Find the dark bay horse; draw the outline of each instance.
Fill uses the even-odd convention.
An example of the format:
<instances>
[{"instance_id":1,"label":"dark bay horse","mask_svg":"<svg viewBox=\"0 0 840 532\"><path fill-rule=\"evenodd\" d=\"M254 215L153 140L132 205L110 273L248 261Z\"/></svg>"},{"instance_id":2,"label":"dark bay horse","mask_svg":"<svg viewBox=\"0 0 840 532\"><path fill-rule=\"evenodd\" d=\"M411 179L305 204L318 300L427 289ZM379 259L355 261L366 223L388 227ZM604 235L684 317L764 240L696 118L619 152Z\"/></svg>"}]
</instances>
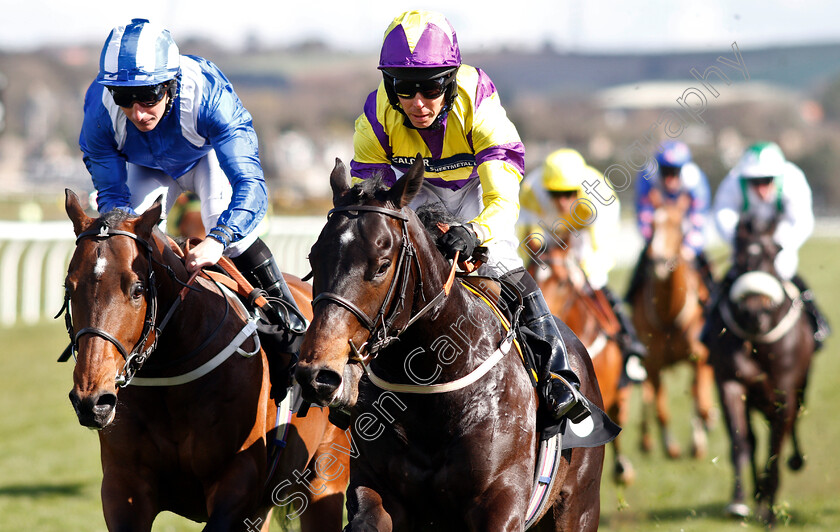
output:
<instances>
[{"instance_id":1,"label":"dark bay horse","mask_svg":"<svg viewBox=\"0 0 840 532\"><path fill-rule=\"evenodd\" d=\"M696 459L705 456L708 446L707 431L710 424L710 415L713 404L713 371L708 362L708 350L699 338L704 323L703 304L708 297L708 292L692 262L682 255L683 231L682 226L689 198L684 194L674 203L655 202L653 234L647 249L646 268L643 282L632 303L634 323L640 338L648 347L648 356L645 361L648 377L643 386L642 435L642 449L649 452L653 448L648 424L653 415L654 404L663 447L668 457L677 458L681 453L680 446L669 430L670 419L667 392L662 379L662 372L680 362L688 362L693 366L694 374L692 386L695 414L692 420L692 454Z\"/></svg>"},{"instance_id":2,"label":"dark bay horse","mask_svg":"<svg viewBox=\"0 0 840 532\"><path fill-rule=\"evenodd\" d=\"M537 397L526 370L489 308L460 282L448 283L451 268L414 212L407 206L423 184L423 159L419 159L390 189L368 183L349 188L345 166L338 160L330 178L335 206L309 256L313 272L314 318L303 343L296 377L307 397L317 403L351 410L354 448L347 505L350 531L522 531L534 475ZM599 495L604 446L563 450L551 508L538 525L539 530L596 531L600 509ZM583 347L567 327L561 326L573 368L582 379L582 393L600 406L601 400L591 363Z\"/></svg>"},{"instance_id":3,"label":"dark bay horse","mask_svg":"<svg viewBox=\"0 0 840 532\"><path fill-rule=\"evenodd\" d=\"M206 524L205 531L268 530L270 512L275 505L289 507L299 514L304 531L341 530L343 495L349 473L349 443L346 435L328 422L325 410L312 408L306 418L292 417L279 462L268 462L269 442L275 438L276 406L271 398L267 357L257 342L247 311L232 294L226 294L210 280L200 277L180 296L189 276L180 258L157 227L162 212L159 201L137 218L117 210L95 219L85 215L74 192L66 191L66 210L78 239L66 278L68 327L77 355L70 398L81 424L98 431L103 471L101 494L107 529L149 531L158 512L169 511ZM309 285L291 277L287 278L300 307L311 317ZM306 498L301 473L316 495Z\"/></svg>"},{"instance_id":4,"label":"dark bay horse","mask_svg":"<svg viewBox=\"0 0 840 532\"><path fill-rule=\"evenodd\" d=\"M784 441L789 434L793 443L793 452L788 462L790 469L798 470L805 464L796 433L796 422L803 403L814 346L812 329L804 312L800 295L792 283L783 281L775 271L774 260L780 248L773 240L775 223L766 224L742 216L736 235L734 264L725 284L727 288L712 319L713 331L721 333L713 336L709 345L715 377L731 443L731 458L734 470L733 496L726 512L738 517L746 517L750 510L745 501L742 474L748 462L752 468L755 500L758 504L757 517L770 525L775 521L773 506L779 485L779 464ZM756 440L750 420L751 411L760 412L769 424L769 443L763 469L756 462Z\"/></svg>"},{"instance_id":5,"label":"dark bay horse","mask_svg":"<svg viewBox=\"0 0 840 532\"><path fill-rule=\"evenodd\" d=\"M626 424L632 387L620 385L623 369L623 357L615 336L620 326L609 304L585 289L585 275L580 265L571 254L572 246L568 245L564 248L555 245L549 247L540 259L544 267L533 261L528 269L541 289L552 313L567 325L585 346L591 358L606 412L613 419L622 427ZM621 451L619 434L613 441L614 453L613 478L616 483L628 485L635 480L635 472L631 462ZM558 241L569 243L573 238L569 231L554 233Z\"/></svg>"}]
</instances>

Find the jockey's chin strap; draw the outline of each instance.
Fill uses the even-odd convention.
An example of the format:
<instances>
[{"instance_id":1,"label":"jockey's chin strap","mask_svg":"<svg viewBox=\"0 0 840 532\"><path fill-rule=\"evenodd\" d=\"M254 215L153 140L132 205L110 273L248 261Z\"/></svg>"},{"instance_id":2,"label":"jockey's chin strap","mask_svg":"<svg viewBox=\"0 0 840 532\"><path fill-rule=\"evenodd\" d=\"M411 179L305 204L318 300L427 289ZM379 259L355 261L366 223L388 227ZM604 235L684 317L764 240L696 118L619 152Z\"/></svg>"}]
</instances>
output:
<instances>
[{"instance_id":1,"label":"jockey's chin strap","mask_svg":"<svg viewBox=\"0 0 840 532\"><path fill-rule=\"evenodd\" d=\"M346 297L330 292L322 292L313 299L312 307L323 301L332 302L350 311L370 333L369 340L357 348L352 339L348 339L352 352L351 361L367 364L371 358L375 358L380 350L397 340L401 334L442 300L450 292L454 279L458 256L456 256L447 280L440 292L411 317L405 325L396 330L391 331L404 306L411 268L414 266L418 276L418 282L414 292L419 291L422 297L423 291L422 269L415 249L409 238L408 229L408 216L400 210L370 205L353 205L334 208L328 212L328 217L337 212L372 212L382 214L400 220L402 231L402 244L397 260L394 275L385 297L376 316L372 319L360 308ZM361 352L366 348L367 354ZM390 307L390 314L386 315Z\"/></svg>"},{"instance_id":2,"label":"jockey's chin strap","mask_svg":"<svg viewBox=\"0 0 840 532\"><path fill-rule=\"evenodd\" d=\"M161 332L174 313L195 275L186 284L178 280L172 270L167 267L170 275L184 287L158 327L155 323L157 312L157 285L154 270L151 266L153 260L151 243L130 232L110 228L107 224L103 223L98 229L91 229L78 235L76 245L83 239L88 238L104 239L114 236L124 236L133 239L146 253L150 265L146 285L148 292L148 300L143 328L140 337L129 353L118 339L103 329L95 327L85 327L74 333L70 308L70 292L65 290L64 304L54 318L58 318L64 312L66 328L71 339L70 349L58 359L65 362L71 354L74 358L78 350L79 340L82 336L90 334L101 337L115 346L125 360L125 364L115 377L116 386L126 387L155 349ZM154 329L154 334L149 344L149 337Z\"/></svg>"}]
</instances>

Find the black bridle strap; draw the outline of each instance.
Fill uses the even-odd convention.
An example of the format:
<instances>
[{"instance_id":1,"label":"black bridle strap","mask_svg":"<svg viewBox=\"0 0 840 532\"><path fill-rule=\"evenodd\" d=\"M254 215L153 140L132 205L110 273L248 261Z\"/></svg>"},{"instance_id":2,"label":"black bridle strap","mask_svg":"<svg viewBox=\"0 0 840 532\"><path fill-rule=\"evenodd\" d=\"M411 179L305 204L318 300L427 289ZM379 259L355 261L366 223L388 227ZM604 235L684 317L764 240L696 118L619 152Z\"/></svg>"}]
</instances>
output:
<instances>
[{"instance_id":1,"label":"black bridle strap","mask_svg":"<svg viewBox=\"0 0 840 532\"><path fill-rule=\"evenodd\" d=\"M128 359L129 355L128 353L121 343L112 335L101 329L92 327L87 327L78 331L75 335L73 341L75 345L78 345L79 339L82 336L88 334L98 336L112 343L119 351L124 359Z\"/></svg>"},{"instance_id":2,"label":"black bridle strap","mask_svg":"<svg viewBox=\"0 0 840 532\"><path fill-rule=\"evenodd\" d=\"M334 212L374 212L386 215L407 222L409 218L408 216L399 210L395 210L389 208L370 205L347 205L345 206L335 207L328 212L328 219Z\"/></svg>"},{"instance_id":3,"label":"black bridle strap","mask_svg":"<svg viewBox=\"0 0 840 532\"><path fill-rule=\"evenodd\" d=\"M370 331L374 328L375 324L366 314L363 310L349 300L337 294L330 292L322 292L312 300L312 307L314 308L317 303L321 301L331 301L345 308L355 315L356 317L364 327Z\"/></svg>"}]
</instances>

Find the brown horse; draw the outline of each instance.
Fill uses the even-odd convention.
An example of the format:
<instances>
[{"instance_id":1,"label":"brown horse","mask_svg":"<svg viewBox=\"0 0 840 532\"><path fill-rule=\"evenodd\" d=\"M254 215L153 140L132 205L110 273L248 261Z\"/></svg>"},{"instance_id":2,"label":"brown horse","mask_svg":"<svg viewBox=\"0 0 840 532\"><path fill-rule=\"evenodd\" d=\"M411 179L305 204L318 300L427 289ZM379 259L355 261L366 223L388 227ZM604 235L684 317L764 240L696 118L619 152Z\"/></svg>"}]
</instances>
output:
<instances>
[{"instance_id":1,"label":"brown horse","mask_svg":"<svg viewBox=\"0 0 840 532\"><path fill-rule=\"evenodd\" d=\"M750 509L745 503L742 473L748 462L752 467L755 499L758 504L757 517L770 525L775 521L773 507L779 484L779 462L785 438L790 434L793 444L793 452L787 464L793 470L799 470L804 464L796 433L796 423L802 407L814 346L813 330L803 310L799 292L792 283L783 281L775 271L774 260L780 248L773 240L775 223L765 224L742 217L736 235L734 264L724 283L725 290L715 313L710 316L710 332L721 332L709 336L709 346L715 377L731 443L731 458L734 470L734 485L732 499L726 510L731 516L746 517ZM768 422L770 433L767 459L762 471L756 463L756 440L750 420L752 410L760 412Z\"/></svg>"},{"instance_id":2,"label":"brown horse","mask_svg":"<svg viewBox=\"0 0 840 532\"><path fill-rule=\"evenodd\" d=\"M406 206L423 184L423 159L419 159L390 189L369 182L349 189L345 167L339 160L330 177L335 207L310 254L313 273L314 317L304 341L296 376L305 396L320 404L348 408L352 413L354 444L348 500L349 531L522 531L526 525L525 515L534 476L537 396L522 362L509 345L500 323L480 299L458 281L448 289L451 268L414 212ZM604 446L563 450L551 508L539 524L540 530L596 531L600 509L599 495ZM589 357L569 328L560 325L573 367L582 382L581 392L598 405L602 404Z\"/></svg>"},{"instance_id":3,"label":"brown horse","mask_svg":"<svg viewBox=\"0 0 840 532\"><path fill-rule=\"evenodd\" d=\"M683 230L682 225L688 205L688 196L682 195L675 203L655 202L652 240L647 247L645 278L632 303L634 323L640 338L648 347L648 356L645 361L648 377L643 386L642 435L642 449L648 453L653 448L648 422L652 415L654 400L662 444L669 458L678 458L681 453L680 446L669 430L670 414L668 408L667 393L662 378L662 371L686 360L692 364L694 371L692 394L694 400L695 416L692 420L692 455L697 458L705 456L708 448L707 434L712 406L713 370L708 364L708 350L698 339L704 323L703 303L708 297L708 292L692 262L682 255Z\"/></svg>"},{"instance_id":4,"label":"brown horse","mask_svg":"<svg viewBox=\"0 0 840 532\"><path fill-rule=\"evenodd\" d=\"M628 386L620 386L623 369L623 357L615 336L619 329L619 324L609 304L584 290L585 275L579 264L571 255L571 246L551 246L546 251L547 257L539 259L546 265L542 270L535 260L529 266L529 271L537 281L552 313L567 325L582 342L591 358L606 412L620 425L625 425L629 409L629 400L633 389ZM620 451L620 436L613 440L614 453L613 478L616 483L628 485L634 481L635 473L631 461ZM567 232L554 235L562 242L571 242L571 234Z\"/></svg>"},{"instance_id":5,"label":"brown horse","mask_svg":"<svg viewBox=\"0 0 840 532\"><path fill-rule=\"evenodd\" d=\"M326 412L316 408L287 426L286 443L270 477L269 443L277 437L274 428L278 410L271 398L267 356L260 347L244 305L209 280L199 276L191 289L181 291L189 277L182 261L156 226L162 213L159 201L137 218L117 210L95 219L85 215L74 192L66 191L66 209L78 238L67 276L67 324L77 356L70 399L82 425L98 430L103 472L101 495L108 530L150 530L157 513L169 511L206 524L205 530L267 530L273 505L288 507L300 515L304 531L340 530L350 451L347 436L328 422ZM310 315L308 285L290 277L289 284L300 308ZM318 497L307 498L308 489Z\"/></svg>"}]
</instances>

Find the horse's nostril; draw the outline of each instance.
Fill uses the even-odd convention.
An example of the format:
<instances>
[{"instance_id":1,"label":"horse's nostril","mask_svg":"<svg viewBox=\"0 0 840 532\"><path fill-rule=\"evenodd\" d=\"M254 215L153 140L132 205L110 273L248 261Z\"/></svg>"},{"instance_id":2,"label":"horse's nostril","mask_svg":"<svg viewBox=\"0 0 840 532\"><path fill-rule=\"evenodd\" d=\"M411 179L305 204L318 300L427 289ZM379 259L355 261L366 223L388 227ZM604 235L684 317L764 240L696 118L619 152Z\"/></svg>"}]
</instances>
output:
<instances>
[{"instance_id":1,"label":"horse's nostril","mask_svg":"<svg viewBox=\"0 0 840 532\"><path fill-rule=\"evenodd\" d=\"M97 400L95 405L94 410L101 411L110 411L116 406L117 398L116 394L110 393L103 393Z\"/></svg>"},{"instance_id":2,"label":"horse's nostril","mask_svg":"<svg viewBox=\"0 0 840 532\"><path fill-rule=\"evenodd\" d=\"M341 381L341 376L337 373L333 371L327 370L322 370L316 375L315 382L320 385L334 389L340 385Z\"/></svg>"}]
</instances>

